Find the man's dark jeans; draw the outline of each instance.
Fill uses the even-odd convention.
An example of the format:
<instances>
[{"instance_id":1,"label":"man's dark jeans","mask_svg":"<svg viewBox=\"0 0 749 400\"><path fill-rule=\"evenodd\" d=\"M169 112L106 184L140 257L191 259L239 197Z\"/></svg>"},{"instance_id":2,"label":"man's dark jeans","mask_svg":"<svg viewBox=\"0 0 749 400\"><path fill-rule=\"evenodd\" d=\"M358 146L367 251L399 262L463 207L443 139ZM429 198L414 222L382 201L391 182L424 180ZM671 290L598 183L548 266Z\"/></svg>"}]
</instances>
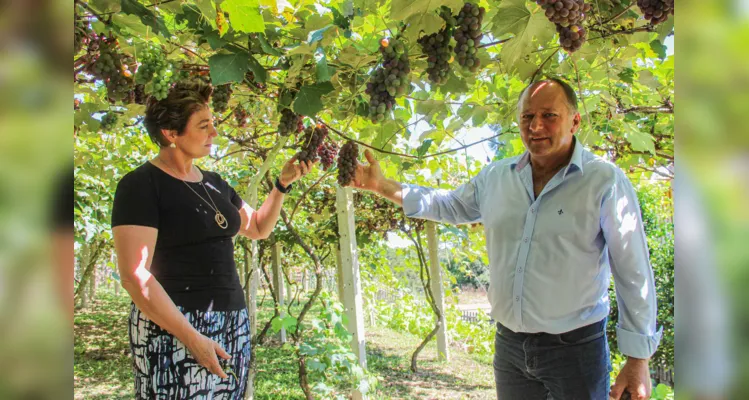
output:
<instances>
[{"instance_id":1,"label":"man's dark jeans","mask_svg":"<svg viewBox=\"0 0 749 400\"><path fill-rule=\"evenodd\" d=\"M609 349L605 331L606 319L599 322L562 334L530 333L516 333L498 323L495 344L494 369L498 400L607 400L610 388L610 375L611 367Z\"/></svg>"}]
</instances>

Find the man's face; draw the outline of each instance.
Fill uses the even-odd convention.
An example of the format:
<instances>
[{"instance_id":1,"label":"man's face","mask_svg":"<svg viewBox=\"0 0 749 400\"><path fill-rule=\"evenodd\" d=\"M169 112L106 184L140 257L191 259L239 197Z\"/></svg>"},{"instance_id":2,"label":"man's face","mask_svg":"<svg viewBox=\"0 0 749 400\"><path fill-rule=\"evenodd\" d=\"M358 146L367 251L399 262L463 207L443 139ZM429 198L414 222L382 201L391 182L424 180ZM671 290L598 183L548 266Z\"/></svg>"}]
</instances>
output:
<instances>
[{"instance_id":1,"label":"man's face","mask_svg":"<svg viewBox=\"0 0 749 400\"><path fill-rule=\"evenodd\" d=\"M519 104L519 122L521 137L525 146L534 158L543 158L567 155L572 142L573 135L579 127L581 118L579 113L571 111L566 99L563 88L557 83L544 81L529 87L523 95Z\"/></svg>"}]
</instances>

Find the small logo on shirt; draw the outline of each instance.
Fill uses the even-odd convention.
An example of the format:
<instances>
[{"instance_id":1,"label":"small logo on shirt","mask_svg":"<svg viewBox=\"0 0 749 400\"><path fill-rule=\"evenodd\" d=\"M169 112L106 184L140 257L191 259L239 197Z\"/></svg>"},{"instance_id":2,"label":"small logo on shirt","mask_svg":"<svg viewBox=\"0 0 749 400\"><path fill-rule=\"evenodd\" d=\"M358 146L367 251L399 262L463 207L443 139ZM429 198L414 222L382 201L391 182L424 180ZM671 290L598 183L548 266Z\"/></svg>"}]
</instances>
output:
<instances>
[{"instance_id":1,"label":"small logo on shirt","mask_svg":"<svg viewBox=\"0 0 749 400\"><path fill-rule=\"evenodd\" d=\"M563 210L564 209L559 209L558 212L559 215L562 215L564 213Z\"/></svg>"},{"instance_id":2,"label":"small logo on shirt","mask_svg":"<svg viewBox=\"0 0 749 400\"><path fill-rule=\"evenodd\" d=\"M206 182L205 185L206 186L219 193L220 194L222 193L210 183L208 182Z\"/></svg>"}]
</instances>

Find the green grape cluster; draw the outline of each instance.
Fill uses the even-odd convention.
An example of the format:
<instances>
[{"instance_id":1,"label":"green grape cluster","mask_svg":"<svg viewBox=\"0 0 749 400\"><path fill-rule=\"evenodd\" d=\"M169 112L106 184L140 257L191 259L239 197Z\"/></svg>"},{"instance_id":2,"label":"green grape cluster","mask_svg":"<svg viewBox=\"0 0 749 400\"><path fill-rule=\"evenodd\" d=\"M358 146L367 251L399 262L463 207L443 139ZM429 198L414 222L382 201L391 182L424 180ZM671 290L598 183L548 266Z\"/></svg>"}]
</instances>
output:
<instances>
[{"instance_id":1,"label":"green grape cluster","mask_svg":"<svg viewBox=\"0 0 749 400\"><path fill-rule=\"evenodd\" d=\"M236 122L237 126L243 128L247 126L247 122L249 115L249 114L245 108L240 105L241 106L237 106L234 110L234 115Z\"/></svg>"},{"instance_id":2,"label":"green grape cluster","mask_svg":"<svg viewBox=\"0 0 749 400\"><path fill-rule=\"evenodd\" d=\"M564 27L560 25L556 25L557 32L559 33L561 46L568 52L572 53L580 49L580 48L586 40L587 36L587 30L581 25L573 25L568 27Z\"/></svg>"},{"instance_id":3,"label":"green grape cluster","mask_svg":"<svg viewBox=\"0 0 749 400\"><path fill-rule=\"evenodd\" d=\"M355 177L358 155L358 145L352 141L347 141L341 148L338 154L338 158L337 162L338 172L337 180L340 185L345 187L351 184Z\"/></svg>"},{"instance_id":4,"label":"green grape cluster","mask_svg":"<svg viewBox=\"0 0 749 400\"><path fill-rule=\"evenodd\" d=\"M453 35L456 41L456 45L454 49L456 59L460 65L468 69L472 72L477 72L480 66L480 61L477 56L478 51L482 37L481 26L486 9L468 1L460 11L457 18L457 25Z\"/></svg>"},{"instance_id":5,"label":"green grape cluster","mask_svg":"<svg viewBox=\"0 0 749 400\"><path fill-rule=\"evenodd\" d=\"M109 131L114 128L118 120L117 114L113 112L106 112L102 117L100 122L101 130L105 131Z\"/></svg>"},{"instance_id":6,"label":"green grape cluster","mask_svg":"<svg viewBox=\"0 0 749 400\"><path fill-rule=\"evenodd\" d=\"M395 103L395 96L405 94L410 85L410 81L408 77L410 70L410 64L406 47L399 39L390 40L386 38L381 40L381 45L379 50L383 57L382 65L374 70L371 74L365 92L370 96L369 109L369 117L373 123L384 121L386 113L392 109Z\"/></svg>"},{"instance_id":7,"label":"green grape cluster","mask_svg":"<svg viewBox=\"0 0 749 400\"><path fill-rule=\"evenodd\" d=\"M214 111L222 115L228 108L228 104L231 97L232 91L231 84L218 85L220 86L215 87L212 96L212 102Z\"/></svg>"},{"instance_id":8,"label":"green grape cluster","mask_svg":"<svg viewBox=\"0 0 749 400\"><path fill-rule=\"evenodd\" d=\"M654 25L664 22L668 19L668 15L674 15L674 0L637 0L638 7L644 15L645 19L649 20Z\"/></svg>"},{"instance_id":9,"label":"green grape cluster","mask_svg":"<svg viewBox=\"0 0 749 400\"><path fill-rule=\"evenodd\" d=\"M328 134L328 128L322 124L315 127L311 126L305 129L305 134L302 144L302 150L296 154L297 161L303 162L308 161L313 162L317 160L318 156L318 149Z\"/></svg>"},{"instance_id":10,"label":"green grape cluster","mask_svg":"<svg viewBox=\"0 0 749 400\"><path fill-rule=\"evenodd\" d=\"M338 147L333 141L329 141L324 143L318 147L317 153L321 160L322 165L324 170L328 170L332 165L335 162L335 158L338 152Z\"/></svg>"},{"instance_id":11,"label":"green grape cluster","mask_svg":"<svg viewBox=\"0 0 749 400\"><path fill-rule=\"evenodd\" d=\"M427 61L428 65L426 71L428 75L428 79L434 84L438 85L443 84L447 81L450 70L450 61L453 48L450 44L450 36L446 29L439 30L439 32L421 37L418 41L423 51L427 56Z\"/></svg>"},{"instance_id":12,"label":"green grape cluster","mask_svg":"<svg viewBox=\"0 0 749 400\"><path fill-rule=\"evenodd\" d=\"M98 55L92 56L93 62L87 66L87 71L97 79L103 80L107 89L110 101L124 100L128 98L130 92L134 84L127 57L119 51L118 42L116 39L103 35L92 38L93 43L89 47L89 54L94 53L98 51Z\"/></svg>"},{"instance_id":13,"label":"green grape cluster","mask_svg":"<svg viewBox=\"0 0 749 400\"><path fill-rule=\"evenodd\" d=\"M304 131L303 120L303 116L296 114L291 109L286 108L281 111L281 116L278 127L278 131L281 136L287 136L292 133L298 133Z\"/></svg>"},{"instance_id":14,"label":"green grape cluster","mask_svg":"<svg viewBox=\"0 0 749 400\"><path fill-rule=\"evenodd\" d=\"M563 27L569 27L575 25L581 25L584 20L586 15L591 9L590 4L584 3L584 0L536 0L536 3L544 9L546 17L552 22Z\"/></svg>"},{"instance_id":15,"label":"green grape cluster","mask_svg":"<svg viewBox=\"0 0 749 400\"><path fill-rule=\"evenodd\" d=\"M173 69L159 48L154 46L150 46L144 50L140 60L141 64L138 69L135 76L136 83L145 84L146 90L158 100L166 99L171 84L173 73Z\"/></svg>"}]
</instances>

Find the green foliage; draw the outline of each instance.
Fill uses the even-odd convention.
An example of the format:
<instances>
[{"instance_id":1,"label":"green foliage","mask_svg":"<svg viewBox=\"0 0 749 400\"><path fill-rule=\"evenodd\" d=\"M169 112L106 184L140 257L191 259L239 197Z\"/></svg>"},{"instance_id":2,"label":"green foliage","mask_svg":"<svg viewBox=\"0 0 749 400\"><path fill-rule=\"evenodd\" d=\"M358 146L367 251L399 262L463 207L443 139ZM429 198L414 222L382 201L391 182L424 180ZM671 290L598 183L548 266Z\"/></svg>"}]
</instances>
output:
<instances>
[{"instance_id":1,"label":"green foliage","mask_svg":"<svg viewBox=\"0 0 749 400\"><path fill-rule=\"evenodd\" d=\"M313 388L315 392L324 398L329 398L336 387L338 391L347 388L357 388L363 393L367 394L376 382L373 376L359 366L355 355L350 346L352 336L346 329L346 318L342 304L332 298L329 292L322 292L320 298L322 306L318 315L310 323L312 328L305 340L299 347L298 352L306 357L307 368L312 372L312 379L317 381Z\"/></svg>"},{"instance_id":2,"label":"green foliage","mask_svg":"<svg viewBox=\"0 0 749 400\"><path fill-rule=\"evenodd\" d=\"M659 346L650 363L651 367L661 366L673 369L674 362L674 244L673 202L670 193L670 185L654 184L643 184L638 187L638 197L650 254L650 259L654 274L658 306L657 319L657 327L663 327L663 335ZM616 341L615 327L618 322L618 308L613 285L609 290L611 305L611 311L607 327L609 340L612 344L612 348L616 349Z\"/></svg>"},{"instance_id":3,"label":"green foliage","mask_svg":"<svg viewBox=\"0 0 749 400\"><path fill-rule=\"evenodd\" d=\"M146 0L95 0L87 3L92 11L113 17L101 22L84 9L80 13L91 21L91 35L112 35L123 60L139 60L141 50L151 47L175 76L204 79L232 90L223 110L247 109L248 117L237 121L222 114L214 152L199 165L219 173L242 194L263 163L270 163L269 176L277 176L285 161L299 150L299 144L279 142L276 130L284 108L306 116L306 125L323 122L334 128L329 136L340 146L350 138L392 154L378 153L385 175L406 182L451 189L473 177L483 164L460 153L435 154L455 147L468 129L489 126L503 137L497 150L506 157L523 151L517 132L514 102L531 77L560 76L579 86L583 121L580 137L595 152L606 155L624 169L651 169L673 163L674 58L665 47L664 38L674 30L666 23L651 31L634 10L592 29L586 44L573 56L559 51L554 27L535 4L520 0L493 0L479 4L487 10L480 30L485 36L475 54L481 65L474 73L454 67L439 87L427 84L429 64L416 40L447 27L439 12L447 8L455 16L465 3L457 0L368 2L332 1L323 7L306 0L282 2L226 0L222 1L166 2L155 8ZM106 82L86 69L100 55L90 41L80 41L81 49L76 56L74 94L83 101L74 113L75 139L75 191L76 241L81 244L109 235L110 209L118 179L156 154L141 124L144 109L133 80L114 88L118 96L110 100ZM407 251L387 249L382 234L391 229L367 199L358 199L356 220L364 281L376 288L412 289L409 296L397 307L375 303L374 292L367 292L368 306L377 307L382 323L423 337L434 324L422 297L414 256ZM290 316L274 321L274 329L304 327L310 332L294 351L305 352L315 391L323 397L337 393L336 385L350 387L371 381L351 363L336 306L327 311L313 310L305 322ZM335 203L335 171L325 178L318 168L296 185L286 204L296 230L318 255L327 254L338 239ZM397 80L412 83L388 108L388 119L375 126L369 117L370 106L365 91L373 70L383 62L378 50L382 37L399 38L410 70ZM445 227L439 237L450 246L452 283L484 284L479 266L487 264L481 229ZM456 310L448 309L447 317L456 341L477 354L491 354L491 328L462 322ZM308 266L309 260L282 224L274 232L284 243L284 256L292 265ZM275 386L261 379L256 388L287 398L301 398L293 378ZM657 279L669 279L666 241L662 249L651 243ZM274 348L261 356L294 366L295 361L287 349ZM601 3L594 10L603 22L625 8ZM119 117L112 129L100 117L108 112ZM666 305L670 294L659 292L659 302ZM335 257L327 257L324 267L332 270ZM266 187L259 185L259 200L267 195ZM270 317L266 309L258 318L259 323ZM144 88L147 93L157 92L156 86ZM664 349L663 357L674 357Z\"/></svg>"}]
</instances>

